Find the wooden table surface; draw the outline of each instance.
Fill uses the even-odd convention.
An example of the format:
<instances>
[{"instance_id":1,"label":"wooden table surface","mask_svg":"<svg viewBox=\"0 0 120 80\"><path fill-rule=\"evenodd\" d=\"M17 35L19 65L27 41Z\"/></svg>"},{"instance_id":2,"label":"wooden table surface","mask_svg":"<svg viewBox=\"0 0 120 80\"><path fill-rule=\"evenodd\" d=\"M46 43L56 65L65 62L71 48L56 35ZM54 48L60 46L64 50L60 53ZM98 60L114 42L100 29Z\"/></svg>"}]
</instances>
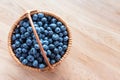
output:
<instances>
[{"instance_id":1,"label":"wooden table surface","mask_svg":"<svg viewBox=\"0 0 120 80\"><path fill-rule=\"evenodd\" d=\"M0 0L0 80L120 80L120 0ZM53 73L49 72L38 72L27 70L18 65L10 55L8 50L7 41L8 37L8 33L10 30L13 23L25 12L24 9L26 10L37 9L39 10L51 12L61 17L71 28L73 43L70 53L64 61L57 67Z\"/></svg>"}]
</instances>

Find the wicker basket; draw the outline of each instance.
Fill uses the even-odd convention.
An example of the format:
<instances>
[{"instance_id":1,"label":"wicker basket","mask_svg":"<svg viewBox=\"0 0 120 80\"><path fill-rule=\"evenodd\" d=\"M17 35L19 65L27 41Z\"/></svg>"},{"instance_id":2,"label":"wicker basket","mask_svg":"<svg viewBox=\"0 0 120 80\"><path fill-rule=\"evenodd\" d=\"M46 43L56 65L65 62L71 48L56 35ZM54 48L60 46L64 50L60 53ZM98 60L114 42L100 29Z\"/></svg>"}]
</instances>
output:
<instances>
[{"instance_id":1,"label":"wicker basket","mask_svg":"<svg viewBox=\"0 0 120 80\"><path fill-rule=\"evenodd\" d=\"M22 15L13 25L9 33L8 40L8 45L9 51L11 55L15 60L16 62L17 60L17 64L18 63L23 67L27 69L38 71L50 71L51 69L47 66L46 68L42 69L30 67L22 64L19 60L15 55L12 49L11 42L12 42L11 39L13 32L16 27L19 27L19 25L18 25L20 21L27 17L27 14L29 13L26 13ZM49 15L54 17L63 23L67 29L69 38L68 45L68 47L65 53L61 59L61 60L60 60L51 66L53 67L53 68L60 64L61 62L66 56L66 54L67 56L69 52L71 47L72 43L71 33L69 28L65 22L59 17L51 13L47 12L42 12L43 13L46 15ZM31 11L30 10L30 15L32 15L36 13L40 13L41 11L35 10Z\"/></svg>"}]
</instances>

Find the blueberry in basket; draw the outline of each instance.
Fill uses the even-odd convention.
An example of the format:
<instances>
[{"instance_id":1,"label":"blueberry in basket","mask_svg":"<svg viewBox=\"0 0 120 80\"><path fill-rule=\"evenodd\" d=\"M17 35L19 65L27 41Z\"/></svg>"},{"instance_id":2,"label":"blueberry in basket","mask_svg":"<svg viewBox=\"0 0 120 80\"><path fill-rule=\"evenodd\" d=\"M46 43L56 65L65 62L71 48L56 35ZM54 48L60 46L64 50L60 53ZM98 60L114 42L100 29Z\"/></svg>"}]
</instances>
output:
<instances>
[{"instance_id":1,"label":"blueberry in basket","mask_svg":"<svg viewBox=\"0 0 120 80\"><path fill-rule=\"evenodd\" d=\"M55 17L51 15L47 14L46 14L43 12L38 12L40 13L35 13L31 15L33 23L40 40L42 44L42 46L51 65L52 65L60 61L65 54L68 48L69 44L69 34L67 28L62 21L61 21ZM41 53L41 51L38 44L36 40L36 38L33 32L33 30L30 23L28 18L26 17L25 17L21 20L20 20L14 29L11 35L11 47L13 52L16 57L22 64L30 67L39 69L43 69L47 67L49 67L48 66L45 61Z\"/></svg>"}]
</instances>

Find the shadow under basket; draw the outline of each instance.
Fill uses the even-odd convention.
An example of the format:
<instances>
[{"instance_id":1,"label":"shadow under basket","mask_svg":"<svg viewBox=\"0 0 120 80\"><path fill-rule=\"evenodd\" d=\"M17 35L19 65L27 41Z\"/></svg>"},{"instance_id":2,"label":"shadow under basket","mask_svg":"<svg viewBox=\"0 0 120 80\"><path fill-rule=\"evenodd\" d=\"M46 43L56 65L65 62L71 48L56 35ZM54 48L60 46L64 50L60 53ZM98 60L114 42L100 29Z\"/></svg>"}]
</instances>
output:
<instances>
[{"instance_id":1,"label":"shadow under basket","mask_svg":"<svg viewBox=\"0 0 120 80\"><path fill-rule=\"evenodd\" d=\"M23 14L13 25L9 33L8 38L8 45L9 51L11 55L17 63L21 65L23 67L27 69L38 71L50 71L51 70L48 65L47 67L46 67L42 69L32 67L22 64L17 57L16 57L11 45L12 41L12 35L14 31L15 28L18 27L19 27L19 22L25 18L27 18L27 14L29 14L27 12ZM54 64L50 65L54 68L61 63L61 62L66 56L67 55L69 54L72 43L71 33L69 28L67 24L59 17L53 14L48 12L44 12L37 10L32 10L34 11L30 11L30 15L36 14L37 13L41 13L39 12L46 14L44 15L48 15L53 17L57 19L57 20L62 22L63 24L63 26L64 24L67 30L69 39L68 42L68 47L65 53L59 61Z\"/></svg>"}]
</instances>

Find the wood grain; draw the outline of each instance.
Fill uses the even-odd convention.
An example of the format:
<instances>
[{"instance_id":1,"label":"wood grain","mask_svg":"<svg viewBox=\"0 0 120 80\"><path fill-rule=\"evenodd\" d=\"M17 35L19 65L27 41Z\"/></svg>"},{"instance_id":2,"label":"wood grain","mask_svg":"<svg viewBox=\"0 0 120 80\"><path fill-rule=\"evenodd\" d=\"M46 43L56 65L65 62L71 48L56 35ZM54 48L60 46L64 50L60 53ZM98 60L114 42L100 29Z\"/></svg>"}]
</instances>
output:
<instances>
[{"instance_id":1,"label":"wood grain","mask_svg":"<svg viewBox=\"0 0 120 80\"><path fill-rule=\"evenodd\" d=\"M0 80L120 80L120 0L29 0L31 1L25 0L0 0L0 63L1 61L0 68ZM59 16L65 20L71 28L73 39L73 45L69 55L68 56L56 69L57 70L53 73L49 72L36 72L24 69L15 62L10 55L8 51L7 41L8 37L8 32L9 32L12 25L24 12L24 10L30 10L33 9L38 9L38 10L51 12Z\"/></svg>"}]
</instances>

